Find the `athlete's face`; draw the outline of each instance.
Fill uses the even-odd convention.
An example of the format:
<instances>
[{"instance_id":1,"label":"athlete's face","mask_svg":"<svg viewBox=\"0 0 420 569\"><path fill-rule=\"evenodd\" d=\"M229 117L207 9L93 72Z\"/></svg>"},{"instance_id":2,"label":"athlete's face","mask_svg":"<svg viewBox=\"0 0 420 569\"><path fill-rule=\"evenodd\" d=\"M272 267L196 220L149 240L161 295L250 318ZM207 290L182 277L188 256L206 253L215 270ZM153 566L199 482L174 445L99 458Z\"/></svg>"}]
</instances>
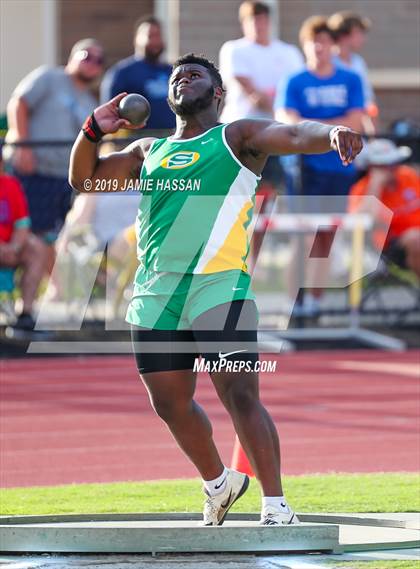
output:
<instances>
[{"instance_id":1,"label":"athlete's face","mask_svg":"<svg viewBox=\"0 0 420 569\"><path fill-rule=\"evenodd\" d=\"M168 98L168 103L175 114L182 116L193 115L210 107L215 100L220 99L221 93L220 88L214 86L209 71L204 67L198 64L185 64L175 69L171 76L169 81Z\"/></svg>"}]
</instances>

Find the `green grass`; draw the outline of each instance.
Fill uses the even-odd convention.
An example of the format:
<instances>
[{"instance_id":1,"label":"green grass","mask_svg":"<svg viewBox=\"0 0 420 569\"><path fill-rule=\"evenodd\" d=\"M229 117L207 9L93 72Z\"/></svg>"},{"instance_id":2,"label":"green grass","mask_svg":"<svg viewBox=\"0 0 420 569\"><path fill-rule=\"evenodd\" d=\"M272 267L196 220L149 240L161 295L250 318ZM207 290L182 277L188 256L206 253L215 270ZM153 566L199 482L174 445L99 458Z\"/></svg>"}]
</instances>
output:
<instances>
[{"instance_id":1,"label":"green grass","mask_svg":"<svg viewBox=\"0 0 420 569\"><path fill-rule=\"evenodd\" d=\"M89 513L166 512L198 512L202 510L203 497L200 480L196 479L149 482L129 482L123 483L70 485L50 487L16 488L0 490L0 515L27 515ZM415 512L420 510L419 475L404 473L380 474L339 474L284 477L285 493L290 503L298 512ZM260 491L256 482L253 478L249 490L232 509L237 512L258 512L260 508Z\"/></svg>"},{"instance_id":2,"label":"green grass","mask_svg":"<svg viewBox=\"0 0 420 569\"><path fill-rule=\"evenodd\" d=\"M420 563L412 560L377 560L373 561L350 561L346 562L332 561L324 561L324 565L330 565L332 569L415 569L420 567Z\"/></svg>"}]
</instances>

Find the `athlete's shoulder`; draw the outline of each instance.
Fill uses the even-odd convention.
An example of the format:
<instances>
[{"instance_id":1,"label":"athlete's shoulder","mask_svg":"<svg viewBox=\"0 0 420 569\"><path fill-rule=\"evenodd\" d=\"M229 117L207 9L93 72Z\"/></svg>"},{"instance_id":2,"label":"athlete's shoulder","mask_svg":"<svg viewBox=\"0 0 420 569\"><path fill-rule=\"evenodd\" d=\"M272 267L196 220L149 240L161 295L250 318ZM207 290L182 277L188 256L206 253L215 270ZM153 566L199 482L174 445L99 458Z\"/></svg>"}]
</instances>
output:
<instances>
[{"instance_id":1,"label":"athlete's shoulder","mask_svg":"<svg viewBox=\"0 0 420 569\"><path fill-rule=\"evenodd\" d=\"M226 124L225 134L227 141L233 141L240 146L241 146L251 137L259 131L276 122L269 119L240 119Z\"/></svg>"},{"instance_id":2,"label":"athlete's shoulder","mask_svg":"<svg viewBox=\"0 0 420 569\"><path fill-rule=\"evenodd\" d=\"M155 141L162 140L155 137L146 137L135 140L131 143L125 148L121 151L125 154L130 154L140 160L146 159L149 152Z\"/></svg>"}]
</instances>

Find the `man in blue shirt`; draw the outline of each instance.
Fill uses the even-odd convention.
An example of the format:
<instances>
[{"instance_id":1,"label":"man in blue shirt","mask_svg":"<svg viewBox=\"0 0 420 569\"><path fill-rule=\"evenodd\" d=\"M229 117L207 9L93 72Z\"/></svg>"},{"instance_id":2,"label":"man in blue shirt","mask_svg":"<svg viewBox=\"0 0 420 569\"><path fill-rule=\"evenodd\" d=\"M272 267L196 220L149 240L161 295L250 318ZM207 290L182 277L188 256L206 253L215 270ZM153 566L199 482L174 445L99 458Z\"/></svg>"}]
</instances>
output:
<instances>
[{"instance_id":1,"label":"man in blue shirt","mask_svg":"<svg viewBox=\"0 0 420 569\"><path fill-rule=\"evenodd\" d=\"M350 71L335 67L332 60L333 37L325 18L317 15L305 21L300 31L300 39L306 58L306 70L291 77L288 82L283 97L284 120L289 123L294 123L304 119L312 119L331 124L342 124L358 131L362 130L362 120L364 105L364 99L361 81L358 75ZM354 166L344 167L334 151L321 155L305 155L303 161L305 169L318 180L318 184L314 184L309 177L303 188L303 194L322 195L328 194L339 195L347 194L353 178Z\"/></svg>"},{"instance_id":2,"label":"man in blue shirt","mask_svg":"<svg viewBox=\"0 0 420 569\"><path fill-rule=\"evenodd\" d=\"M135 46L135 51L134 55L120 61L108 70L101 85L101 102L106 102L121 92L138 93L146 97L151 105L151 114L147 122L147 129L171 129L175 127L175 117L167 104L168 82L172 69L169 64L163 63L159 60L164 48L160 23L155 17L149 17L140 21L136 27L134 42Z\"/></svg>"},{"instance_id":3,"label":"man in blue shirt","mask_svg":"<svg viewBox=\"0 0 420 569\"><path fill-rule=\"evenodd\" d=\"M366 115L364 123L365 131L369 134L373 134L375 129L375 120L377 123L378 109L372 87L369 79L367 66L365 61L359 53L364 46L371 24L369 19L352 12L346 11L342 11L331 15L328 19L328 24L334 35L336 44L334 50L333 63L337 66L355 72L361 79L365 101L365 107Z\"/></svg>"},{"instance_id":4,"label":"man in blue shirt","mask_svg":"<svg viewBox=\"0 0 420 569\"><path fill-rule=\"evenodd\" d=\"M289 123L296 123L303 119L317 120L329 124L340 124L361 132L364 109L364 99L361 81L358 75L352 72L335 66L332 59L334 39L325 17L314 16L307 19L302 25L299 37L306 59L306 70L291 77L283 90L278 93L276 103L276 119ZM289 186L288 191L292 196L289 202L291 209L304 208L306 212L321 213L334 213L345 211L346 203L331 199L332 196L346 196L355 180L355 169L353 165L344 166L333 151L322 155L306 155L302 156L301 181L300 188ZM313 288L312 295L308 295L308 304L317 308L318 302L326 276L324 263L309 277ZM333 236L330 232L326 231L318 234L311 252L312 257L328 257ZM289 280L289 291L292 296L300 283L294 283L292 276ZM305 196L303 205L299 200L299 195ZM294 266L291 271L291 275L297 274Z\"/></svg>"}]
</instances>

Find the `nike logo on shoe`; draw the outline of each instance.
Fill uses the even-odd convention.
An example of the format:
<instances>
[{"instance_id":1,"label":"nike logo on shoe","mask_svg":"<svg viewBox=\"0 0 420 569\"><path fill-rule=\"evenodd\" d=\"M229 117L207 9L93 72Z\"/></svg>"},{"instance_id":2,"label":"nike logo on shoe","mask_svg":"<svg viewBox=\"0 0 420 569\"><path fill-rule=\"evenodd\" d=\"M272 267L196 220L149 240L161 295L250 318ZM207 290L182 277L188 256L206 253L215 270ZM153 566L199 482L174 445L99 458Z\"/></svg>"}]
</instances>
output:
<instances>
[{"instance_id":1,"label":"nike logo on shoe","mask_svg":"<svg viewBox=\"0 0 420 569\"><path fill-rule=\"evenodd\" d=\"M225 508L228 507L229 504L231 499L232 494L232 490L231 489L228 497L226 501L226 502L221 504L221 508Z\"/></svg>"},{"instance_id":2,"label":"nike logo on shoe","mask_svg":"<svg viewBox=\"0 0 420 569\"><path fill-rule=\"evenodd\" d=\"M222 487L222 486L225 482L226 481L226 477L225 477L222 482L218 485L215 485L215 488L216 490Z\"/></svg>"},{"instance_id":3,"label":"nike logo on shoe","mask_svg":"<svg viewBox=\"0 0 420 569\"><path fill-rule=\"evenodd\" d=\"M223 353L219 351L219 358L222 359L223 359L229 356L238 353L245 352L248 350L244 349L242 350L238 350L230 352L224 353Z\"/></svg>"},{"instance_id":4,"label":"nike logo on shoe","mask_svg":"<svg viewBox=\"0 0 420 569\"><path fill-rule=\"evenodd\" d=\"M297 520L297 516L293 513L293 514L289 521L286 525L290 525L295 523L295 520Z\"/></svg>"},{"instance_id":5,"label":"nike logo on shoe","mask_svg":"<svg viewBox=\"0 0 420 569\"><path fill-rule=\"evenodd\" d=\"M266 514L264 518L261 521L261 525L272 525L274 526L299 524L299 520L294 512L290 512L291 514L289 519L281 519L280 516L274 513L270 513Z\"/></svg>"}]
</instances>

